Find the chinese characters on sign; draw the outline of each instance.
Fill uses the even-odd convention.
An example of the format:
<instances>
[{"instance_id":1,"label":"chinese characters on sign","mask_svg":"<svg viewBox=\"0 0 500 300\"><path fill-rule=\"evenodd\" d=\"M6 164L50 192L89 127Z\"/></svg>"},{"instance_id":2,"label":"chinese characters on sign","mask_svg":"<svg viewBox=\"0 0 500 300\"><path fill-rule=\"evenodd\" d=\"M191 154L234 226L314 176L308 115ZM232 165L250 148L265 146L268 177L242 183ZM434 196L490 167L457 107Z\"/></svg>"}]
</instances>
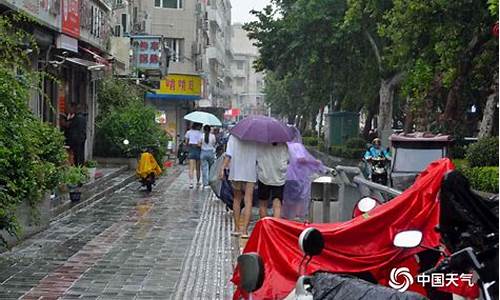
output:
<instances>
[{"instance_id":1,"label":"chinese characters on sign","mask_svg":"<svg viewBox=\"0 0 500 300\"><path fill-rule=\"evenodd\" d=\"M143 69L159 69L160 65L160 37L156 36L143 36L139 37L133 37L133 42L134 56L135 62L133 62L138 68Z\"/></svg>"},{"instance_id":2,"label":"chinese characters on sign","mask_svg":"<svg viewBox=\"0 0 500 300\"><path fill-rule=\"evenodd\" d=\"M201 78L195 75L191 75L170 74L166 78L162 79L160 85L160 89L157 93L163 94L176 95L199 96L201 95Z\"/></svg>"}]
</instances>

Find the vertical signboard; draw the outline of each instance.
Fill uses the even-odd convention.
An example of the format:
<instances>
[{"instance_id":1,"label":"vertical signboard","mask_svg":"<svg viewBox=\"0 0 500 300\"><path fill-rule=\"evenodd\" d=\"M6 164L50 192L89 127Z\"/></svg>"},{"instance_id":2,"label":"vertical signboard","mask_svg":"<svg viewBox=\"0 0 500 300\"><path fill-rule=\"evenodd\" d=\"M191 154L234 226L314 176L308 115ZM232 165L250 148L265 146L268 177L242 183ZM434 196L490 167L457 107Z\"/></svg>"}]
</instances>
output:
<instances>
[{"instance_id":1,"label":"vertical signboard","mask_svg":"<svg viewBox=\"0 0 500 300\"><path fill-rule=\"evenodd\" d=\"M160 69L160 45L161 37L157 36L137 36L132 38L132 43L134 51L134 57L135 61L133 63L137 68L149 70L154 69Z\"/></svg>"},{"instance_id":2,"label":"vertical signboard","mask_svg":"<svg viewBox=\"0 0 500 300\"><path fill-rule=\"evenodd\" d=\"M73 37L78 38L80 37L80 29L79 0L62 0L61 7L62 12L61 28L62 32L67 34ZM89 1L87 0L81 0L84 1Z\"/></svg>"}]
</instances>

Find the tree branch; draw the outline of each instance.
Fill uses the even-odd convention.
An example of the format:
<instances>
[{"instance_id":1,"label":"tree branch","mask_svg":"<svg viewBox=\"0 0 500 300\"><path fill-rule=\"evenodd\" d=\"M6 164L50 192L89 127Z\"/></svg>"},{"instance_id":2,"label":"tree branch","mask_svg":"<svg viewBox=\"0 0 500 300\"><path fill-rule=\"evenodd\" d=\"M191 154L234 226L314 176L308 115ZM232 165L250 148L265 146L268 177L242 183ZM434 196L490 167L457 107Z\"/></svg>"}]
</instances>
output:
<instances>
[{"instance_id":1,"label":"tree branch","mask_svg":"<svg viewBox=\"0 0 500 300\"><path fill-rule=\"evenodd\" d=\"M380 70L381 74L383 70L382 65L382 61L378 45L377 44L372 35L366 30L364 32L373 50L377 60L379 72Z\"/></svg>"}]
</instances>

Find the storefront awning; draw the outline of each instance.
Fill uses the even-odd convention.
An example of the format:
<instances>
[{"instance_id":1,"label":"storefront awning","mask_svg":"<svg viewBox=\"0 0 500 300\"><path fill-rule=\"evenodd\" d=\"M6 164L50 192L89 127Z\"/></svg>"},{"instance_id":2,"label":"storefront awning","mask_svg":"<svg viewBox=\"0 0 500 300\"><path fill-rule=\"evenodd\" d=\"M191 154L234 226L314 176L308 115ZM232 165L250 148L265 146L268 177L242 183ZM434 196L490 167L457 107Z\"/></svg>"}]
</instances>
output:
<instances>
[{"instance_id":1,"label":"storefront awning","mask_svg":"<svg viewBox=\"0 0 500 300\"><path fill-rule=\"evenodd\" d=\"M175 101L197 101L201 99L201 97L200 96L190 95L168 94L163 94L147 93L146 95L146 99L153 100Z\"/></svg>"},{"instance_id":2,"label":"storefront awning","mask_svg":"<svg viewBox=\"0 0 500 300\"><path fill-rule=\"evenodd\" d=\"M85 67L88 71L96 70L104 69L105 65L90 61L78 58L66 58L65 60L74 64Z\"/></svg>"}]
</instances>

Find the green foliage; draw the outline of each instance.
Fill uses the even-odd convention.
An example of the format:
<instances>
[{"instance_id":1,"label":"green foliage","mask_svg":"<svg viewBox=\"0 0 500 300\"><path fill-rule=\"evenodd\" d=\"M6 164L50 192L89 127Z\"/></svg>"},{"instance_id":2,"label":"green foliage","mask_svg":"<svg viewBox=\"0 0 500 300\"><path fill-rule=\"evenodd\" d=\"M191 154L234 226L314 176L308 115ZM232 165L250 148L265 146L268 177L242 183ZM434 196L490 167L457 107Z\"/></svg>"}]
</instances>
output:
<instances>
[{"instance_id":1,"label":"green foliage","mask_svg":"<svg viewBox=\"0 0 500 300\"><path fill-rule=\"evenodd\" d=\"M165 132L155 121L155 110L151 107L147 106L142 103L132 103L125 107L113 109L97 123L99 139L99 148L95 150L101 155L107 156L128 157L137 157L143 147L150 147L154 152L155 157L160 164L165 154L168 138ZM126 138L129 142L129 145L124 145L123 142Z\"/></svg>"},{"instance_id":2,"label":"green foliage","mask_svg":"<svg viewBox=\"0 0 500 300\"><path fill-rule=\"evenodd\" d=\"M143 96L143 92L134 85L124 80L110 76L99 81L97 93L98 94L99 112L98 118L101 118L105 116L114 108L126 107L131 104L142 102Z\"/></svg>"},{"instance_id":3,"label":"green foliage","mask_svg":"<svg viewBox=\"0 0 500 300\"><path fill-rule=\"evenodd\" d=\"M33 50L32 55L37 55L38 50L33 38L19 27L19 22L29 22L26 17L15 14L0 16L0 72L0 135L0 230L5 230L14 236L21 230L15 216L16 208L24 201L28 201L32 208L42 199L46 191L54 189L61 181L61 174L66 158L66 154L63 147L65 138L59 130L42 122L34 117L27 104L31 92L36 92L41 74L28 68L31 64L27 49ZM0 236L0 243L6 242Z\"/></svg>"},{"instance_id":4,"label":"green foliage","mask_svg":"<svg viewBox=\"0 0 500 300\"><path fill-rule=\"evenodd\" d=\"M85 166L88 168L96 168L97 166L97 161L93 160L89 160L85 162Z\"/></svg>"},{"instance_id":5,"label":"green foliage","mask_svg":"<svg viewBox=\"0 0 500 300\"><path fill-rule=\"evenodd\" d=\"M329 154L333 156L352 159L360 159L364 156L363 155L366 150L365 148L350 148L346 146L331 146L330 149Z\"/></svg>"},{"instance_id":6,"label":"green foliage","mask_svg":"<svg viewBox=\"0 0 500 300\"><path fill-rule=\"evenodd\" d=\"M498 137L493 137L489 138L480 139L477 143L472 144L468 146L466 154L466 158L470 166L475 167L498 166L499 150L498 152L499 142Z\"/></svg>"},{"instance_id":7,"label":"green foliage","mask_svg":"<svg viewBox=\"0 0 500 300\"><path fill-rule=\"evenodd\" d=\"M366 149L366 147L367 141L362 138L351 138L347 140L345 144L345 147L349 148L362 149Z\"/></svg>"},{"instance_id":8,"label":"green foliage","mask_svg":"<svg viewBox=\"0 0 500 300\"><path fill-rule=\"evenodd\" d=\"M472 188L476 190L485 192L494 193L498 193L499 189L499 167L480 167L466 168L462 169L463 174L467 177L469 181Z\"/></svg>"},{"instance_id":9,"label":"green foliage","mask_svg":"<svg viewBox=\"0 0 500 300\"><path fill-rule=\"evenodd\" d=\"M305 136L301 138L304 145L311 146L318 146L318 144L319 142L317 137L313 136Z\"/></svg>"},{"instance_id":10,"label":"green foliage","mask_svg":"<svg viewBox=\"0 0 500 300\"><path fill-rule=\"evenodd\" d=\"M466 149L464 146L458 145L453 145L449 150L449 156L454 159L465 159Z\"/></svg>"},{"instance_id":11,"label":"green foliage","mask_svg":"<svg viewBox=\"0 0 500 300\"><path fill-rule=\"evenodd\" d=\"M71 186L80 186L84 184L88 179L88 170L84 167L74 166L70 166L65 170L64 175L64 183Z\"/></svg>"}]
</instances>

